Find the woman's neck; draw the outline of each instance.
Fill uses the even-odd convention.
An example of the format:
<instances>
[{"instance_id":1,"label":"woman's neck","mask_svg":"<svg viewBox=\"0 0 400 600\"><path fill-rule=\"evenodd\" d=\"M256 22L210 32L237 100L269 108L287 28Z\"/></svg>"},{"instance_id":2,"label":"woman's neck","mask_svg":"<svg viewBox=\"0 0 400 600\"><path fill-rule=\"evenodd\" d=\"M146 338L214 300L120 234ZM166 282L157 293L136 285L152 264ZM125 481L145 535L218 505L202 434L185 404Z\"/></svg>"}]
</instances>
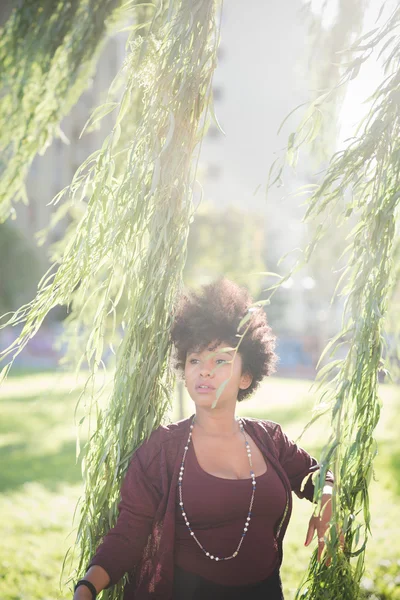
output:
<instances>
[{"instance_id":1,"label":"woman's neck","mask_svg":"<svg viewBox=\"0 0 400 600\"><path fill-rule=\"evenodd\" d=\"M233 409L207 409L196 407L196 416L195 421L198 431L204 434L213 436L215 435L228 437L238 433L240 431L238 421L236 420L234 407Z\"/></svg>"}]
</instances>

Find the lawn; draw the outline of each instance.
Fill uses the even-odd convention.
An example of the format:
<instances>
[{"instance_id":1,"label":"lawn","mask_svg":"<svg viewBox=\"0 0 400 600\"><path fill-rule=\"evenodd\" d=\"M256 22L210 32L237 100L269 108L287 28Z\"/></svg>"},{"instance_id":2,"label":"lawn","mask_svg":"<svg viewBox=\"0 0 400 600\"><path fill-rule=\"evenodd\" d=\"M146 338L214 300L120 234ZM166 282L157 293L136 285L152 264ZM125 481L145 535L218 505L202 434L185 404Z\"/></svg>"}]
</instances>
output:
<instances>
[{"instance_id":1,"label":"lawn","mask_svg":"<svg viewBox=\"0 0 400 600\"><path fill-rule=\"evenodd\" d=\"M60 570L66 550L73 541L72 517L81 489L80 467L75 463L76 448L74 418L74 409L79 390L69 392L75 383L71 376L48 373L9 378L0 390L0 537L0 600L41 600L70 599L72 595L60 581ZM377 433L379 451L375 464L375 478L371 485L372 537L369 542L363 586L366 598L373 600L400 600L400 525L398 517L400 505L400 443L398 432L400 417L400 387L382 385L383 410ZM268 380L253 398L239 406L238 414L263 417L279 422L290 437L297 438L310 416L313 400L307 381L285 380L274 377ZM306 569L311 550L303 545L311 509L310 503L295 498L293 516L285 539L282 575L286 600L292 600L297 585ZM328 420L315 424L301 440L300 444L317 456L327 436ZM192 408L186 398L185 415L191 414Z\"/></svg>"}]
</instances>

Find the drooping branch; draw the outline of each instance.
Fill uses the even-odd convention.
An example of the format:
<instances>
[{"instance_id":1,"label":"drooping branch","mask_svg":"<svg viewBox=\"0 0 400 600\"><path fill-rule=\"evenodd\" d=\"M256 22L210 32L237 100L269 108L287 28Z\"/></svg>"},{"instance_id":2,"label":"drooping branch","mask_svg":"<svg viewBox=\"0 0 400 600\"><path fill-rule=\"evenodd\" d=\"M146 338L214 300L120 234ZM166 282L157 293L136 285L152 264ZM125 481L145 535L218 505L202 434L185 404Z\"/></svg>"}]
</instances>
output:
<instances>
[{"instance_id":1,"label":"drooping branch","mask_svg":"<svg viewBox=\"0 0 400 600\"><path fill-rule=\"evenodd\" d=\"M384 328L389 302L397 276L394 263L400 198L400 9L397 8L383 25L366 35L352 47L352 58L340 80L341 85L358 74L360 67L374 51L380 50L383 61L383 81L371 98L370 111L344 149L333 156L320 183L308 190L306 221L318 224L316 234L295 269L310 259L329 228L341 226L351 218L356 222L344 251L347 263L336 290L345 298L342 329L327 346L320 361L332 358L338 349L346 350L344 358L332 360L319 371L320 405L316 407L316 416L331 410L332 433L321 457L321 476L316 479L316 497L320 500L326 469L332 463L336 478L336 490L333 497L334 516L327 540L328 551L333 557L331 567L318 563L314 553L307 576L296 597L311 600L317 598L354 600L358 598L370 525L368 488L376 449L374 431L379 419L378 373L384 362ZM298 129L289 138L289 161L294 162L304 143L312 142L318 134L323 104L335 93L336 89L328 91L309 107ZM340 549L339 532L343 532L345 540L344 550Z\"/></svg>"},{"instance_id":2,"label":"drooping branch","mask_svg":"<svg viewBox=\"0 0 400 600\"><path fill-rule=\"evenodd\" d=\"M321 128L317 137L313 140L310 155L312 159L316 159L320 162L329 158L335 147L335 140L338 129L338 119L342 103L346 93L347 85L340 85L347 62L352 59L352 46L361 33L364 18L371 0L340 0L334 5L330 2L317 3L318 11L316 10L313 2L309 1L305 4L304 11L307 16L309 35L309 57L307 73L311 88L316 97L330 90L337 90L322 107L325 116L321 121ZM319 60L314 60L317 53Z\"/></svg>"},{"instance_id":3,"label":"drooping branch","mask_svg":"<svg viewBox=\"0 0 400 600\"><path fill-rule=\"evenodd\" d=\"M116 113L115 125L103 144L78 170L70 186L56 200L64 198L85 205L79 223L59 257L59 266L40 283L37 298L9 317L4 326L23 323L22 335L2 354L13 359L39 328L49 310L57 304L69 305L76 330L90 326L90 333L80 353L94 375L102 364L106 324L110 315L115 314L123 292L127 301L119 321L124 329L122 341L117 349L117 363L112 394L108 405L103 411L94 403L90 416L96 421L89 430L90 439L84 461L85 495L80 505L78 572L84 569L96 545L115 519L121 481L134 448L161 422L171 398L171 375L169 369L169 326L185 260L186 242L192 210L191 200L197 161L196 151L202 138L207 117L218 42L218 32L215 21L215 0L188 2L177 0L154 6L152 22L158 21L146 37L131 37L124 67L125 89L120 100L112 107ZM143 104L133 138L121 143L124 126L130 122L130 112L139 87ZM104 592L106 598L118 598L121 590L117 588Z\"/></svg>"},{"instance_id":4,"label":"drooping branch","mask_svg":"<svg viewBox=\"0 0 400 600\"><path fill-rule=\"evenodd\" d=\"M27 200L24 183L31 164L37 153L43 152L58 133L62 118L67 114L90 83L105 35L124 13L118 9L123 0L72 0L68 2L48 0L25 0L18 3L0 31L0 222L4 221L12 210L12 201L22 199Z\"/></svg>"}]
</instances>

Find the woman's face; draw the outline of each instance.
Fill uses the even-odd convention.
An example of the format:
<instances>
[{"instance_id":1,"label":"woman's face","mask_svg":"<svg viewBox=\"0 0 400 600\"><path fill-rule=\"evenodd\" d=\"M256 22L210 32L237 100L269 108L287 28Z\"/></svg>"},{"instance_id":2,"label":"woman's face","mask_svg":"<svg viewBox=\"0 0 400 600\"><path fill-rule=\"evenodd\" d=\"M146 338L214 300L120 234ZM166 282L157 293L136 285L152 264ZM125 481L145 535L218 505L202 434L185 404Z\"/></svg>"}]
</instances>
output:
<instances>
[{"instance_id":1,"label":"woman's face","mask_svg":"<svg viewBox=\"0 0 400 600\"><path fill-rule=\"evenodd\" d=\"M211 406L217 398L217 389L222 390L217 401L217 407L236 402L239 389L247 389L250 385L252 380L251 375L242 373L242 359L240 354L229 348L229 344L225 343L213 344L201 351L192 351L187 354L185 365L185 384L191 397L197 406Z\"/></svg>"}]
</instances>

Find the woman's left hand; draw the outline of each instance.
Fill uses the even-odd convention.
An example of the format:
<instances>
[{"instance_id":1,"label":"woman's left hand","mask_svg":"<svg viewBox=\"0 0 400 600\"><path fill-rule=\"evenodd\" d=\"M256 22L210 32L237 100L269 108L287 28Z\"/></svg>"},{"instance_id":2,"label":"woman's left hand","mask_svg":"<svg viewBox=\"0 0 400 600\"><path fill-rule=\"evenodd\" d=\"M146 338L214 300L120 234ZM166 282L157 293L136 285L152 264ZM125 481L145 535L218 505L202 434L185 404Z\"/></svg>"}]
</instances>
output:
<instances>
[{"instance_id":1,"label":"woman's left hand","mask_svg":"<svg viewBox=\"0 0 400 600\"><path fill-rule=\"evenodd\" d=\"M331 493L323 493L321 504L321 512L319 516L312 516L310 520L305 542L305 546L308 546L312 540L315 532L317 533L318 545L318 561L320 561L325 545L324 537L330 523L332 512ZM329 566L331 559L327 558L326 565Z\"/></svg>"}]
</instances>

